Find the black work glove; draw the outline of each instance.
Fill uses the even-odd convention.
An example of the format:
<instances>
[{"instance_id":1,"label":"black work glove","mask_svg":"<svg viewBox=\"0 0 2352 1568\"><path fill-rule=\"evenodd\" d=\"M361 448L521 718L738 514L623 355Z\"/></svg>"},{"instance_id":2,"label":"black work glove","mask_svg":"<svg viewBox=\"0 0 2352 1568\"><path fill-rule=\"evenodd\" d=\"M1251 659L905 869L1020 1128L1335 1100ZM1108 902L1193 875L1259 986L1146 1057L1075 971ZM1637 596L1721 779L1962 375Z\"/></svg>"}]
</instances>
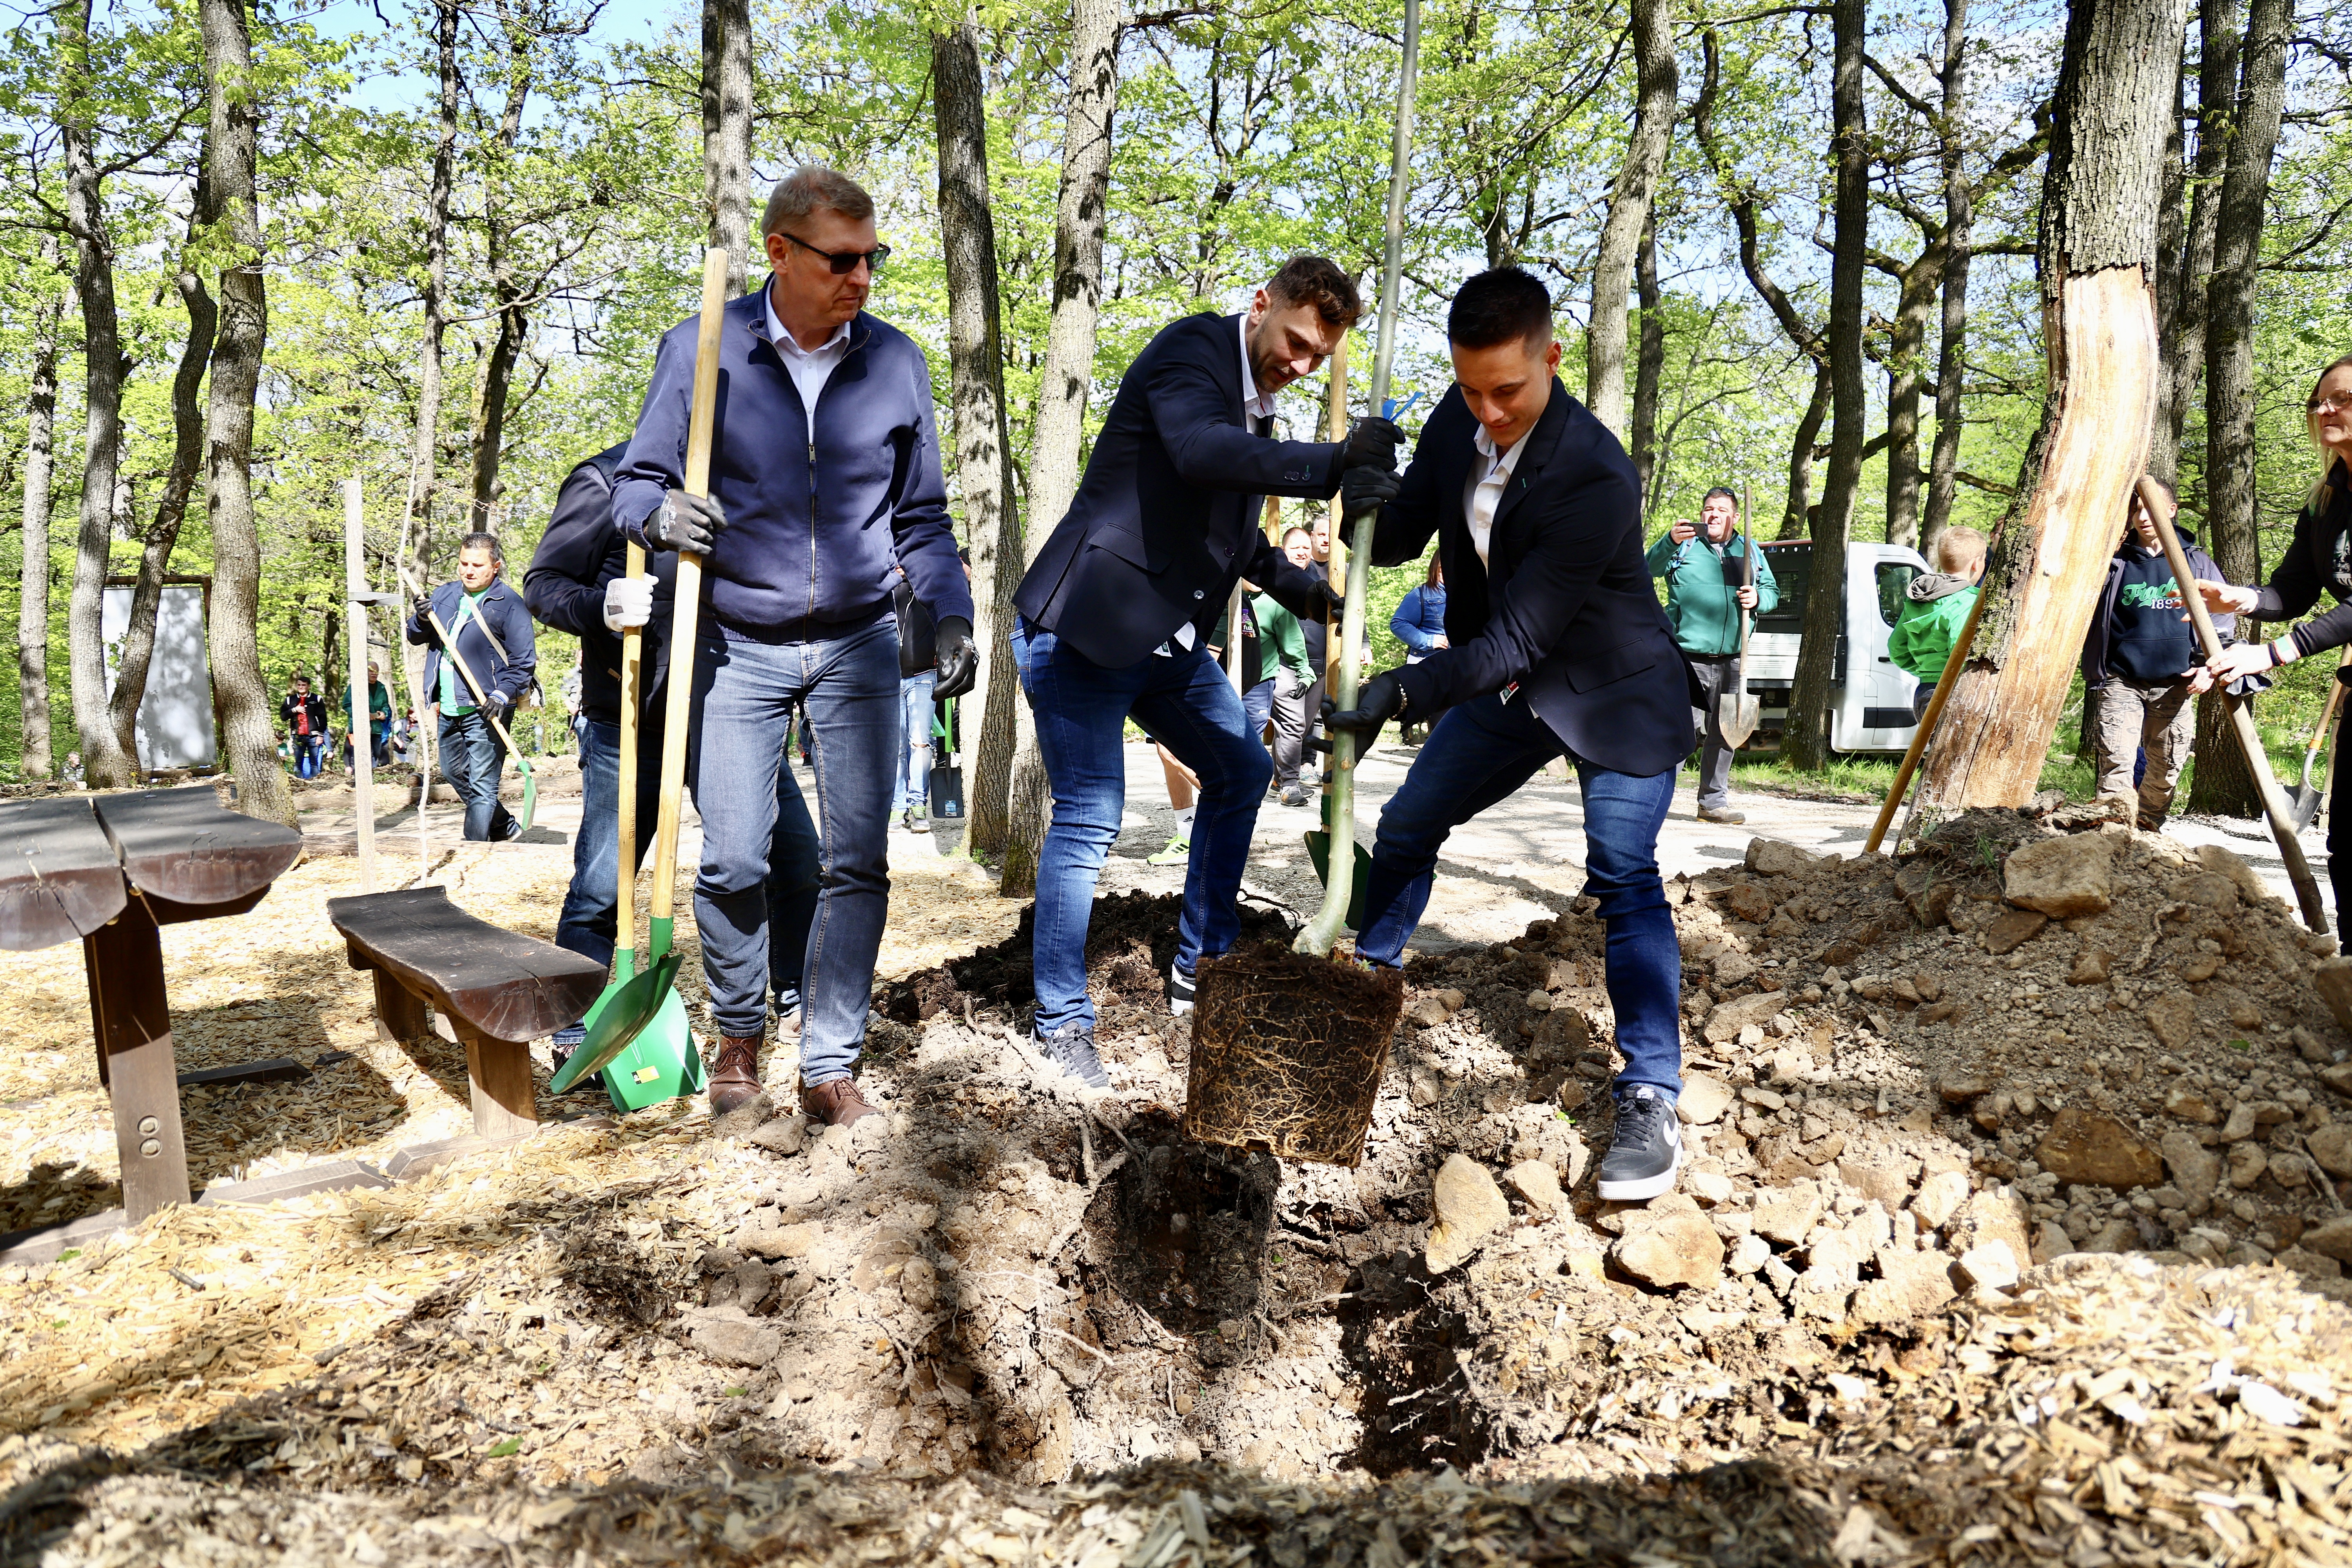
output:
<instances>
[{"instance_id":1,"label":"black work glove","mask_svg":"<svg viewBox=\"0 0 2352 1568\"><path fill-rule=\"evenodd\" d=\"M706 556L712 552L719 534L728 526L722 508L712 498L694 496L682 490L667 491L662 506L648 519L644 530L648 545L655 550L684 551Z\"/></svg>"},{"instance_id":2,"label":"black work glove","mask_svg":"<svg viewBox=\"0 0 2352 1568\"><path fill-rule=\"evenodd\" d=\"M1392 470L1396 463L1396 449L1404 442L1404 436L1400 427L1386 418L1364 417L1355 422L1343 444L1339 465L1343 474L1350 468L1363 466Z\"/></svg>"},{"instance_id":3,"label":"black work glove","mask_svg":"<svg viewBox=\"0 0 2352 1568\"><path fill-rule=\"evenodd\" d=\"M485 712L493 719L502 723L506 721L512 706L512 699L504 691L493 689L486 695L481 705Z\"/></svg>"},{"instance_id":4,"label":"black work glove","mask_svg":"<svg viewBox=\"0 0 2352 1568\"><path fill-rule=\"evenodd\" d=\"M1340 489L1343 515L1352 521L1368 514L1377 514L1401 489L1401 477L1391 468L1363 465L1349 468L1343 472Z\"/></svg>"},{"instance_id":5,"label":"black work glove","mask_svg":"<svg viewBox=\"0 0 2352 1568\"><path fill-rule=\"evenodd\" d=\"M1333 699L1326 697L1321 703L1321 718L1328 730L1347 730L1360 735L1359 751L1369 750L1383 723L1401 715L1405 706L1405 693L1393 673L1381 673L1366 681L1360 689L1354 709L1338 711Z\"/></svg>"},{"instance_id":6,"label":"black work glove","mask_svg":"<svg viewBox=\"0 0 2352 1568\"><path fill-rule=\"evenodd\" d=\"M1299 616L1300 619L1326 622L1335 626L1343 618L1345 607L1344 592L1326 580L1317 580L1308 599L1308 609Z\"/></svg>"},{"instance_id":7,"label":"black work glove","mask_svg":"<svg viewBox=\"0 0 2352 1568\"><path fill-rule=\"evenodd\" d=\"M971 689L977 674L977 650L971 639L971 626L967 619L950 616L938 621L935 635L937 679L934 697L941 699L959 697Z\"/></svg>"}]
</instances>

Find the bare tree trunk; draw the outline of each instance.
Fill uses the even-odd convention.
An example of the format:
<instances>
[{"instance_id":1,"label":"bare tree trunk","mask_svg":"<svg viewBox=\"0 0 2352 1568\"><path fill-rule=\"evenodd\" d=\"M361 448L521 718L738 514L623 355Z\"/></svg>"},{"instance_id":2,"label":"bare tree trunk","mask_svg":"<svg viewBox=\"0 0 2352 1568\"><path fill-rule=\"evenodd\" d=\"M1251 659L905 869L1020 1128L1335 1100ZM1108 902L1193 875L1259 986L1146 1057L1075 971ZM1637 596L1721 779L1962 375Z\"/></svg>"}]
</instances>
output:
<instances>
[{"instance_id":1,"label":"bare tree trunk","mask_svg":"<svg viewBox=\"0 0 2352 1568\"><path fill-rule=\"evenodd\" d=\"M2205 369L2209 282L2213 270L2221 189L2238 115L2242 0L2200 0L2199 131L2192 178L2189 179L2188 212L2177 240L2179 249L2176 265L2167 268L2159 255L2158 289L2171 285L2171 298L2159 297L2159 342L2163 345L2166 374L2159 387L2159 411L2147 471L2178 484L2180 442L2200 370ZM2168 147L2168 173L2179 170L2179 148Z\"/></svg>"},{"instance_id":2,"label":"bare tree trunk","mask_svg":"<svg viewBox=\"0 0 2352 1568\"><path fill-rule=\"evenodd\" d=\"M422 301L424 324L418 368L418 399L403 545L409 558L405 564L419 584L430 589L433 549L432 512L437 486L438 441L444 395L443 348L446 323L449 217L459 116L461 83L457 50L460 14L457 0L434 0L436 13L435 32L438 93L437 132L425 216L427 269ZM431 721L420 705L420 723Z\"/></svg>"},{"instance_id":3,"label":"bare tree trunk","mask_svg":"<svg viewBox=\"0 0 2352 1568\"><path fill-rule=\"evenodd\" d=\"M2171 115L2163 158L2163 183L2159 198L2155 279L2158 342L2166 347L2167 373L2158 384L2158 405L2147 466L2148 473L2169 483L2177 482L2178 435L2175 428L2173 342L2183 283L2187 227L2186 112L2186 65L2175 74Z\"/></svg>"},{"instance_id":4,"label":"bare tree trunk","mask_svg":"<svg viewBox=\"0 0 2352 1568\"><path fill-rule=\"evenodd\" d=\"M2253 321L2267 188L2282 121L2288 34L2294 18L2291 0L2252 0L2248 12L2236 113L2219 196L2204 332L2209 549L2229 582L2257 582L2261 570L2255 468L2257 407L2253 362ZM2219 694L2209 694L2200 704L2197 761L2189 809L2249 818L2263 815L2259 793ZM2243 637L2260 637L2252 621L2239 628Z\"/></svg>"},{"instance_id":5,"label":"bare tree trunk","mask_svg":"<svg viewBox=\"0 0 2352 1568\"><path fill-rule=\"evenodd\" d=\"M1678 79L1674 44L1675 0L1632 0L1638 96L1634 124L1613 188L1594 264L1591 317L1588 330L1587 405L1603 424L1621 437L1627 433L1624 368L1628 318L1627 299L1643 236L1647 228L1654 187L1664 167L1675 115Z\"/></svg>"},{"instance_id":6,"label":"bare tree trunk","mask_svg":"<svg viewBox=\"0 0 2352 1568\"><path fill-rule=\"evenodd\" d=\"M127 787L136 784L136 767L111 723L108 700L102 625L103 593L109 568L121 444L121 403L128 368L121 347L111 247L103 205L103 173L97 163L92 112L80 98L92 88L88 74L89 0L70 0L58 14L68 66L66 95L71 100L59 116L66 187L67 224L76 247L75 288L83 317L85 371L85 447L75 574L68 608L68 642L74 719L87 781L93 788Z\"/></svg>"},{"instance_id":7,"label":"bare tree trunk","mask_svg":"<svg viewBox=\"0 0 2352 1568\"><path fill-rule=\"evenodd\" d=\"M1822 502L1809 532L1812 542L1801 638L1783 743L1783 755L1800 771L1820 771L1830 760L1829 714L1838 674L1835 657L1845 581L1844 553L1861 477L1864 435L1864 274L1866 260L1870 158L1864 109L1864 0L1833 0L1832 143L1836 174L1828 361L1833 390L1830 461Z\"/></svg>"},{"instance_id":8,"label":"bare tree trunk","mask_svg":"<svg viewBox=\"0 0 2352 1568\"><path fill-rule=\"evenodd\" d=\"M67 291L62 287L46 286L34 311L26 412L27 425L21 513L23 551L17 633L21 729L20 773L36 781L52 776L54 767L48 689L49 547L59 331ZM44 259L56 261L53 247L43 244Z\"/></svg>"},{"instance_id":9,"label":"bare tree trunk","mask_svg":"<svg viewBox=\"0 0 2352 1568\"><path fill-rule=\"evenodd\" d=\"M2037 248L2048 369L2045 415L2023 460L2009 514L1985 577L1983 611L1973 655L1959 672L1928 763L1923 802L1933 810L2024 804L2033 794L2078 661L2080 648L2131 489L2144 464L2162 368L2155 331L2154 261L2165 138L2181 36L2175 0L2072 0L2056 95Z\"/></svg>"},{"instance_id":10,"label":"bare tree trunk","mask_svg":"<svg viewBox=\"0 0 2352 1568\"><path fill-rule=\"evenodd\" d=\"M1813 456L1822 425L1827 421L1833 395L1833 379L1826 361L1813 363L1814 383L1809 401L1792 437L1788 469L1787 496L1778 539L1785 541L1805 539L1812 519L1811 485Z\"/></svg>"},{"instance_id":11,"label":"bare tree trunk","mask_svg":"<svg viewBox=\"0 0 2352 1568\"><path fill-rule=\"evenodd\" d=\"M204 457L205 433L202 388L216 331L217 308L185 251L174 282L189 315L189 331L173 383L173 452L154 518L146 533L130 614L116 660L115 686L110 700L110 722L120 742L135 759L135 722L150 668L163 583ZM188 237L190 249L215 219L207 185L200 174L193 199Z\"/></svg>"},{"instance_id":12,"label":"bare tree trunk","mask_svg":"<svg viewBox=\"0 0 2352 1568\"><path fill-rule=\"evenodd\" d=\"M1057 209L1053 310L1033 427L1027 489L1029 515L1038 521L1024 554L1032 555L1067 509L1079 480L1084 417L1090 390L1100 298L1113 128L1119 82L1120 0L1073 0L1069 89ZM1016 733L1000 866L999 894L1010 898L1031 898L1050 805L1050 792L1027 703L1015 703Z\"/></svg>"},{"instance_id":13,"label":"bare tree trunk","mask_svg":"<svg viewBox=\"0 0 2352 1568\"><path fill-rule=\"evenodd\" d=\"M1657 418L1664 355L1663 299L1657 270L1654 206L1644 221L1635 263L1635 279L1640 314L1635 384L1631 420L1631 455L1640 479L1644 510L1651 502L1654 475L1657 465Z\"/></svg>"},{"instance_id":14,"label":"bare tree trunk","mask_svg":"<svg viewBox=\"0 0 2352 1568\"><path fill-rule=\"evenodd\" d=\"M1003 402L998 271L987 163L987 107L976 24L969 20L932 35L933 86L940 177L941 230L950 294L950 397L959 483L970 542L976 615L974 639L981 655L982 714L974 746L966 850L976 855L1001 853L1006 838L1019 690L1010 651L1012 599L1026 563L1011 474L1007 418Z\"/></svg>"},{"instance_id":15,"label":"bare tree trunk","mask_svg":"<svg viewBox=\"0 0 2352 1568\"><path fill-rule=\"evenodd\" d=\"M1919 541L1920 467L1918 461L1918 431L1924 381L1926 342L1929 316L1937 304L1944 261L1944 237L1938 233L1900 275L1897 309L1890 336L1888 368L1885 539L1888 543L1916 548Z\"/></svg>"},{"instance_id":16,"label":"bare tree trunk","mask_svg":"<svg viewBox=\"0 0 2352 1568\"><path fill-rule=\"evenodd\" d=\"M704 0L702 17L702 100L704 198L709 214L709 246L725 249L729 257L728 290L731 296L745 291L750 248L750 159L752 132L752 37L749 0Z\"/></svg>"},{"instance_id":17,"label":"bare tree trunk","mask_svg":"<svg viewBox=\"0 0 2352 1568\"><path fill-rule=\"evenodd\" d=\"M1965 336L1972 217L1973 192L1963 170L1963 128L1968 0L1946 0L1946 27L1940 79L1941 98L1938 132L1946 214L1936 405L1937 426L1931 451L1927 500L1919 546L1932 565L1937 539L1948 521L1956 491L1959 442L1964 430L1962 406Z\"/></svg>"},{"instance_id":18,"label":"bare tree trunk","mask_svg":"<svg viewBox=\"0 0 2352 1568\"><path fill-rule=\"evenodd\" d=\"M257 637L260 553L250 474L255 402L267 338L267 305L257 189L257 117L245 0L199 0L209 97L207 181L228 254L220 271L221 320L212 368L206 430L208 515L214 538L215 574L209 649L226 759L240 781L239 808L248 814L292 824L292 801L276 755L268 696L260 668Z\"/></svg>"},{"instance_id":19,"label":"bare tree trunk","mask_svg":"<svg viewBox=\"0 0 2352 1568\"><path fill-rule=\"evenodd\" d=\"M475 422L470 510L472 529L494 532L495 503L502 490L503 431L513 374L528 328L523 292L515 277L506 203L507 183L532 79L532 34L518 18L508 21L509 81L496 145L490 152L494 172L485 182L483 228L493 297L498 306L498 330L484 366Z\"/></svg>"}]
</instances>

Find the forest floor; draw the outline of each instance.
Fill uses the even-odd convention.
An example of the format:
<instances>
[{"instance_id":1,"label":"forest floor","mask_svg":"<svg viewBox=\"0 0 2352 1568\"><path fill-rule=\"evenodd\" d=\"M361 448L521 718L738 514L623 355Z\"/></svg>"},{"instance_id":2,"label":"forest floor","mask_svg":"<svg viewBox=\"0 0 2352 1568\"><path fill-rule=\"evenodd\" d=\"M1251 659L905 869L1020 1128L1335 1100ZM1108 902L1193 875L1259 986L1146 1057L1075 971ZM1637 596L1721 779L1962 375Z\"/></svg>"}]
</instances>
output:
<instances>
[{"instance_id":1,"label":"forest floor","mask_svg":"<svg viewBox=\"0 0 2352 1568\"><path fill-rule=\"evenodd\" d=\"M1150 752L1134 749L1129 824L1105 877L1088 952L1111 1090L1045 1085L1020 1037L1028 952L1022 915L938 837L894 836L894 894L863 1079L886 1114L822 1135L778 1103L714 1123L696 1101L565 1126L601 1102L541 1098L539 1138L403 1183L260 1208L180 1207L51 1264L0 1272L0 1560L61 1563L756 1562L1194 1563L2336 1563L2352 1558L2351 1039L2315 987L2338 983L2237 833L2210 826L2154 837L2082 811L1963 816L1904 862L1856 855L1866 811L1749 795L1744 829L1700 828L1680 804L1663 848L1685 956L1686 1167L1675 1193L1639 1206L1594 1200L1613 1061L1598 923L1575 898L1580 833L1572 783L1545 778L1448 846L1360 1165L1287 1164L1177 1137L1192 1037L1162 994L1181 869L1144 864L1168 833ZM310 1079L186 1094L197 1185L462 1131L465 1068L454 1047L384 1044L322 906L357 885L353 860L327 854L292 871L252 916L165 931L182 1068L277 1053L305 1060ZM71 949L7 959L0 1085L0 1227L68 1218L112 1203L113 1146ZM550 843L445 848L435 875L485 919L549 935L569 868L564 798L541 795ZM1297 837L1310 814L1267 808L1249 875L1253 931L1278 937L1316 886ZM1401 770L1374 759L1365 784L1377 800Z\"/></svg>"}]
</instances>

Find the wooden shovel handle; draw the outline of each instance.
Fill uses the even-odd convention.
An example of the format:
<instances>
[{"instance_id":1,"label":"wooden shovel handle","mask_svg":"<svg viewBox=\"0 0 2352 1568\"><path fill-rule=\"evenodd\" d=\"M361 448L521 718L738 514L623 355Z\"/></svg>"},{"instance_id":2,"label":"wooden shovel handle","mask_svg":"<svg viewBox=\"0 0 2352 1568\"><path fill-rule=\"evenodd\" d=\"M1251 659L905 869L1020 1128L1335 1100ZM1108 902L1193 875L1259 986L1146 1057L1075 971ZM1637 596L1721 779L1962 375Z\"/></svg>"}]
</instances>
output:
<instances>
[{"instance_id":1,"label":"wooden shovel handle","mask_svg":"<svg viewBox=\"0 0 2352 1568\"><path fill-rule=\"evenodd\" d=\"M653 920L667 922L673 916L677 843L697 646L701 556L683 550L677 552L665 730L661 766L651 912ZM729 251L714 247L706 252L688 447L682 488L692 496L708 497Z\"/></svg>"}]
</instances>

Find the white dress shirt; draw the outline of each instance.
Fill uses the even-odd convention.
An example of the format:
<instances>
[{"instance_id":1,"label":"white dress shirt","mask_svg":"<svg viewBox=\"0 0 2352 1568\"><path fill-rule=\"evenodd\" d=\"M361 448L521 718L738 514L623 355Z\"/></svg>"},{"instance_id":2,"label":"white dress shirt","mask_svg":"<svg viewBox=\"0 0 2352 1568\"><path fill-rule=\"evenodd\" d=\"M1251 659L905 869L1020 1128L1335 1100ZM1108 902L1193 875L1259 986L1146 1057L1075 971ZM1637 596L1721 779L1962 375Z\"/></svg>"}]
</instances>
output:
<instances>
[{"instance_id":1,"label":"white dress shirt","mask_svg":"<svg viewBox=\"0 0 2352 1568\"><path fill-rule=\"evenodd\" d=\"M1482 563L1486 565L1493 521L1501 498L1533 426L1507 450L1498 453L1488 432L1482 424L1475 436L1475 447L1486 461L1484 465L1475 465L1465 492L1465 516L1472 540Z\"/></svg>"},{"instance_id":2,"label":"white dress shirt","mask_svg":"<svg viewBox=\"0 0 2352 1568\"><path fill-rule=\"evenodd\" d=\"M779 353L800 394L805 415L813 421L818 396L847 353L851 323L845 321L817 349L803 349L782 322L774 305L772 282L763 292L770 339Z\"/></svg>"}]
</instances>

